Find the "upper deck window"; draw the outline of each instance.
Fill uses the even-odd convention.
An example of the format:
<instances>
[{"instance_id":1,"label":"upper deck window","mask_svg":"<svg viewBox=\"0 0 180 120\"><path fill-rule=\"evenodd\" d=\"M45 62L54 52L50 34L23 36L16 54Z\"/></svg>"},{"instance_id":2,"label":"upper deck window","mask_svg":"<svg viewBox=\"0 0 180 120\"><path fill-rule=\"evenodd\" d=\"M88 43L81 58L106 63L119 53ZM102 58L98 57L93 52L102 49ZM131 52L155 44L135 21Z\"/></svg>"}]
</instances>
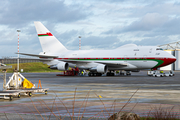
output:
<instances>
[{"instance_id":1,"label":"upper deck window","mask_svg":"<svg viewBox=\"0 0 180 120\"><path fill-rule=\"evenodd\" d=\"M164 50L161 48L156 48L156 50Z\"/></svg>"}]
</instances>

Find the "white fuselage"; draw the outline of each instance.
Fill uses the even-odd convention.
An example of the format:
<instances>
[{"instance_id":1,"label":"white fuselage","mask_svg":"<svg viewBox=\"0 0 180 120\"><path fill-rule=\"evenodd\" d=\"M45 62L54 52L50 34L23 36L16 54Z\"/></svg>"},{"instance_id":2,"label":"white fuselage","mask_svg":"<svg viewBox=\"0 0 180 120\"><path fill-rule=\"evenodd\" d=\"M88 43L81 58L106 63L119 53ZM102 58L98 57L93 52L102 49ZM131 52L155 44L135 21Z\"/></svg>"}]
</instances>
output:
<instances>
[{"instance_id":1,"label":"white fuselage","mask_svg":"<svg viewBox=\"0 0 180 120\"><path fill-rule=\"evenodd\" d=\"M80 68L87 69L95 67L100 63L105 64L107 65L109 70L125 70L144 69L148 69L160 66L161 64L162 66L162 62L167 62L168 61L173 59L174 61L175 59L175 57L166 52L162 50L159 50L159 48L154 46L126 46L124 47L120 47L116 49L112 50L79 50L75 51L69 50L58 55L59 56L58 60L61 61L67 61L71 63L70 61L72 60L74 64ZM126 64L128 66L122 66L122 64ZM165 65L169 64L169 61L167 64L166 63L163 65ZM59 53L55 53L53 54L57 54ZM76 62L73 61L78 61Z\"/></svg>"}]
</instances>

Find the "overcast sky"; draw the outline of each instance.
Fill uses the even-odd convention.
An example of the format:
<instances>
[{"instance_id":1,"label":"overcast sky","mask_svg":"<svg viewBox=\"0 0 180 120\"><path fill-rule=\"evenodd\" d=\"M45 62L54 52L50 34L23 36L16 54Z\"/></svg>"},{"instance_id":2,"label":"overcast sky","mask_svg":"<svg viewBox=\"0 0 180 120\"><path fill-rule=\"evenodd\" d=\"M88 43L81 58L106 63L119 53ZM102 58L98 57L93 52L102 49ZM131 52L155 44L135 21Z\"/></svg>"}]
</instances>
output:
<instances>
[{"instance_id":1,"label":"overcast sky","mask_svg":"<svg viewBox=\"0 0 180 120\"><path fill-rule=\"evenodd\" d=\"M34 25L34 21L39 21L43 23L59 41L63 43L67 49L74 50L79 50L79 41L78 36L82 36L82 49L86 50L91 49L114 49L125 44L129 44L133 43L139 45L146 45L150 46L155 45L160 45L173 42L180 41L180 0L0 0L0 46L1 56L18 56L14 53L18 51L17 50L18 36L17 29L21 29L20 36L20 52L38 54L42 51L36 31Z\"/></svg>"}]
</instances>

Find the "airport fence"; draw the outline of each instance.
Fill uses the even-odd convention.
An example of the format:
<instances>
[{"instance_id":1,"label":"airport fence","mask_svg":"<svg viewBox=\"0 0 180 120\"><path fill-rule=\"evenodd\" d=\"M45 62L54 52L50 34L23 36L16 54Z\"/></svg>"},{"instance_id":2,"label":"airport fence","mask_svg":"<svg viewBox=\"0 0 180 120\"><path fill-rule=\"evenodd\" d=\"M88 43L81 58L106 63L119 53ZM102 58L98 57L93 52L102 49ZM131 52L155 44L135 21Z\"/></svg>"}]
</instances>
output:
<instances>
[{"instance_id":1,"label":"airport fence","mask_svg":"<svg viewBox=\"0 0 180 120\"><path fill-rule=\"evenodd\" d=\"M17 63L17 57L1 57L0 59L0 63L7 64L13 64ZM33 58L27 57L29 58L25 57L20 57L19 59L19 63L27 63L36 62L40 62L39 58Z\"/></svg>"}]
</instances>

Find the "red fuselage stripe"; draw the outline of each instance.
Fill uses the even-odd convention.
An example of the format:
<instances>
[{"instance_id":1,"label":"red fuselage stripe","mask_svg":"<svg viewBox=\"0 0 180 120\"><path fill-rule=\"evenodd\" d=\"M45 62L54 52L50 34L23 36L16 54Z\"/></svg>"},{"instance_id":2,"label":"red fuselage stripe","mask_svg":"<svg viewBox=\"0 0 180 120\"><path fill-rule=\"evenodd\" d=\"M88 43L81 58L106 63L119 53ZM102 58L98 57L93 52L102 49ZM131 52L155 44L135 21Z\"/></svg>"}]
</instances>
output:
<instances>
[{"instance_id":1,"label":"red fuselage stripe","mask_svg":"<svg viewBox=\"0 0 180 120\"><path fill-rule=\"evenodd\" d=\"M90 60L88 59L92 60L99 59L99 60L104 59L113 59L114 60L119 59L123 59L123 60L127 59L132 60L134 59L147 60L145 59L150 60L163 60L163 61L168 59L169 60L173 59L174 61L174 58L147 58L142 57L138 58L53 58L56 59L65 59L72 60L76 59L83 60L88 60L86 59Z\"/></svg>"}]
</instances>

